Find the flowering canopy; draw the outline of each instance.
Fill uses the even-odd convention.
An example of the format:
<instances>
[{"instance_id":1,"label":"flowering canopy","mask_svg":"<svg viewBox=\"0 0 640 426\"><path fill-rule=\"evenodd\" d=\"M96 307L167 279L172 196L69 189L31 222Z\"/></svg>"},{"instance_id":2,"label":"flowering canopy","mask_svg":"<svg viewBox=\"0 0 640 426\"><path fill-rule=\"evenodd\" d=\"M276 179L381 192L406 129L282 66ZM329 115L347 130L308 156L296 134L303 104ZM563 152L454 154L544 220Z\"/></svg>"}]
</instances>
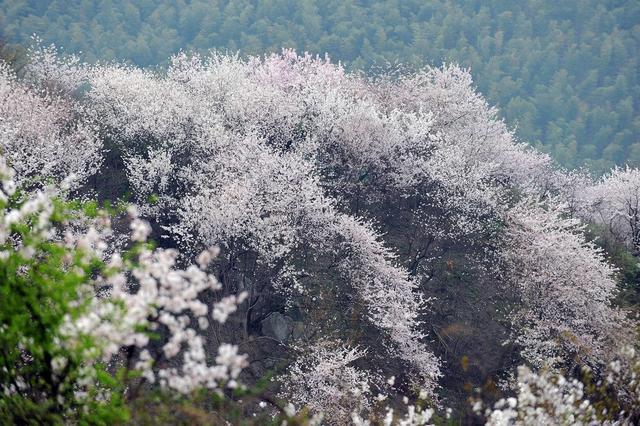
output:
<instances>
[{"instance_id":1,"label":"flowering canopy","mask_svg":"<svg viewBox=\"0 0 640 426\"><path fill-rule=\"evenodd\" d=\"M442 364L430 346L424 315L431 299L429 269L450 245L468 246L486 271L517 297L510 319L521 356L533 366L562 367L575 361L597 367L607 363L618 342L631 340L627 320L611 303L616 287L613 268L583 234L579 220L567 218L573 210L584 212L589 184L584 176L555 169L550 158L518 142L496 113L474 89L468 72L455 66L423 70L405 76L368 79L324 60L286 50L280 55L246 59L213 53L208 57L176 55L167 70L151 71L119 64L85 65L76 60L60 60L48 49L36 49L24 84L3 68L0 78L2 144L20 180L38 176L61 179L73 172L79 185L99 170L102 141L107 141L125 169L127 183L142 215L153 223L155 232L182 251L184 260L172 249L138 252L139 262L131 272L137 291L133 292L116 256L109 261L116 273L103 279L110 297L127 307L124 320L110 328L102 325L115 307L98 298L89 315L68 323L68 333L95 333L115 340L104 348L111 356L122 346L137 346L144 376L185 393L200 385L215 387L225 380L233 384L243 362L234 349L218 341L218 366L205 366L204 348L214 338L198 336L190 322L207 329L207 291L221 290L225 295L213 308L213 319L222 322L243 302L244 336L254 332L275 291L288 297L278 309L293 306L304 320L309 300L317 301L325 288L335 289L333 316L299 337L311 350L289 368L291 390L300 388L300 374L319 380L338 364L349 372L349 380L382 390L389 356L406 370L404 385L413 385L435 401ZM628 204L625 190L616 185L613 196L590 204L619 231L635 242L629 211L621 222L619 211ZM171 335L158 354L146 353L147 338L130 328L151 318ZM418 241L407 248L382 230L395 213ZM330 396L300 391L291 398L321 411L333 409ZM148 368L155 356L173 358L186 347L181 367ZM150 225L135 218L131 228L133 240L142 241L151 233ZM310 337L320 334L344 341L329 350ZM199 253L198 265L176 270L172 268ZM351 362L362 358L369 371L356 369ZM625 181L620 170L603 182ZM358 388L366 408L367 386ZM209 249L213 245L221 250L216 258Z\"/></svg>"}]
</instances>

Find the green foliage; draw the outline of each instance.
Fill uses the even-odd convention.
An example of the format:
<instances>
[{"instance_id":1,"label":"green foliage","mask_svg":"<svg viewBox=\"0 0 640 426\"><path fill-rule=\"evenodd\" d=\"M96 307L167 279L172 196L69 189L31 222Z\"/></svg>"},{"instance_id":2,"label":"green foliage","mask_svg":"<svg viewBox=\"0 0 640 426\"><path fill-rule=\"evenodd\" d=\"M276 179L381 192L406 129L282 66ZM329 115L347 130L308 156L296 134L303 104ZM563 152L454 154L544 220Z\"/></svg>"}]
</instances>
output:
<instances>
[{"instance_id":1,"label":"green foliage","mask_svg":"<svg viewBox=\"0 0 640 426\"><path fill-rule=\"evenodd\" d=\"M501 0L478 1L474 0L384 1L304 0L300 1L194 0L133 1L129 0L73 1L0 0L0 23L6 36L26 45L33 33L72 52L83 52L88 61L122 59L146 66L162 63L180 49L203 51L213 48L255 54L279 50L284 47L321 54L326 53L355 70L397 61L413 65L454 61L471 68L480 90L491 102L500 106L504 117L517 128L518 137L551 153L565 166L573 167L585 162L598 172L625 162L640 166L638 100L640 93L638 62L640 23L640 3L633 1L575 0L570 2L543 0L520 2Z\"/></svg>"},{"instance_id":2,"label":"green foliage","mask_svg":"<svg viewBox=\"0 0 640 426\"><path fill-rule=\"evenodd\" d=\"M0 38L0 59L12 67L16 73L16 74L20 75L22 70L28 62L28 58L26 50L22 46L11 45L7 44L4 40Z\"/></svg>"},{"instance_id":3,"label":"green foliage","mask_svg":"<svg viewBox=\"0 0 640 426\"><path fill-rule=\"evenodd\" d=\"M631 311L637 312L640 308L640 264L637 257L632 254L625 246L610 236L602 226L598 226L594 224L590 224L587 229L587 234L590 240L593 240L597 246L604 250L608 260L617 269L619 285L619 290L616 300L617 304Z\"/></svg>"},{"instance_id":4,"label":"green foliage","mask_svg":"<svg viewBox=\"0 0 640 426\"><path fill-rule=\"evenodd\" d=\"M61 226L75 215L69 204L53 199L53 210L47 213L42 209L23 216L18 222L12 223L6 228L7 238L0 248L0 385L4 392L0 400L0 418L11 424L59 424L71 421L87 424L109 424L125 421L128 415L122 396L121 381L115 380L96 359L96 343L87 336L78 336L71 340L61 331L66 320L78 318L86 309L88 300L93 294L93 287L89 285L92 276L96 271L105 267L100 261L78 249L68 247L48 237L52 227ZM7 223L8 212L21 210L27 201L22 194L18 193L7 201L0 201L1 220ZM97 386L82 387L79 383L91 379ZM50 221L44 228L35 226L44 217ZM87 210L96 214L95 206L88 205ZM82 397L78 392L87 392Z\"/></svg>"}]
</instances>

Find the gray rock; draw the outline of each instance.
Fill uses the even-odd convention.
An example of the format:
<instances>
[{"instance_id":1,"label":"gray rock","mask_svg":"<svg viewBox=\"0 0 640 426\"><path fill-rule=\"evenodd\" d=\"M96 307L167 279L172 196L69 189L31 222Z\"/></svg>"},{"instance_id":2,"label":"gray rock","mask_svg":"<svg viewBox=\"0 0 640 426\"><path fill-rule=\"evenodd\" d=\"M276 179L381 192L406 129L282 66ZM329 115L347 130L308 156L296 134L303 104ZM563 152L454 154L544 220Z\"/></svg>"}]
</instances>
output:
<instances>
[{"instance_id":1,"label":"gray rock","mask_svg":"<svg viewBox=\"0 0 640 426\"><path fill-rule=\"evenodd\" d=\"M305 330L306 328L304 323L299 321L297 321L293 323L293 325L292 338L296 340L300 339L304 336Z\"/></svg>"},{"instance_id":2,"label":"gray rock","mask_svg":"<svg viewBox=\"0 0 640 426\"><path fill-rule=\"evenodd\" d=\"M281 342L284 342L288 340L293 330L293 319L278 312L273 312L261 322L261 330L263 335L270 337Z\"/></svg>"}]
</instances>

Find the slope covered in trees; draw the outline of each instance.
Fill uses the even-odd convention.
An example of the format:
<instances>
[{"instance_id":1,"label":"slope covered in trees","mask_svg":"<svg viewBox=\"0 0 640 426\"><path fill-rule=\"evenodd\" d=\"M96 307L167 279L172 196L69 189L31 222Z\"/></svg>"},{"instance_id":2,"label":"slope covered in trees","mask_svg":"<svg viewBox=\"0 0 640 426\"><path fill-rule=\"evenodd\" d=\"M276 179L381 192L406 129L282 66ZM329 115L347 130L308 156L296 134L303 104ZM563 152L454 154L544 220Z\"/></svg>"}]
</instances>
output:
<instances>
[{"instance_id":1,"label":"slope covered in trees","mask_svg":"<svg viewBox=\"0 0 640 426\"><path fill-rule=\"evenodd\" d=\"M149 392L195 399L202 388L215 402L201 404L204 414L228 415L219 404L245 401L243 417L257 412L279 424L283 417L323 416L326 424L423 424L452 406L458 419L487 416L491 424L507 417L531 422L532 406L541 422L567 419L637 421L636 322L614 302L624 278L585 232L586 224L633 257L638 246L638 169L614 170L599 181L555 168L551 158L518 141L474 87L470 74L457 66L426 68L410 74L367 78L327 61L285 50L282 54L243 59L222 54L173 56L167 68L149 70L121 64L86 65L72 57L60 58L53 49L37 47L19 79L6 64L0 70L0 141L8 166L1 169L0 221L2 288L3 342L0 413L20 421L27 416L84 420L86 415L124 417ZM116 202L125 197L135 204L128 214L97 212L94 204L82 210L74 199ZM262 385L259 395L236 393L239 383ZM584 386L576 377L586 371L599 386ZM473 413L467 398L488 398L487 410L478 402ZM490 398L514 395L492 408ZM145 405L132 415L155 415ZM144 244L151 235L161 248Z\"/></svg>"},{"instance_id":2,"label":"slope covered in trees","mask_svg":"<svg viewBox=\"0 0 640 426\"><path fill-rule=\"evenodd\" d=\"M5 36L27 45L33 33L72 52L83 51L90 62L100 59L125 59L143 67L158 64L181 49L204 52L212 48L254 54L277 52L286 47L321 55L327 52L334 61L341 61L351 69L366 69L373 64L383 65L387 61L421 65L454 61L471 68L480 91L493 103L499 105L503 115L517 130L517 137L549 152L564 166L575 167L587 161L593 170L604 172L614 164L640 165L640 119L638 114L640 91L638 56L640 49L640 5L635 1L576 0L560 2L549 0L518 2L504 0L356 1L320 1L176 0L148 1L110 0L91 1L85 0L62 1L2 0L0 4L0 24Z\"/></svg>"}]
</instances>

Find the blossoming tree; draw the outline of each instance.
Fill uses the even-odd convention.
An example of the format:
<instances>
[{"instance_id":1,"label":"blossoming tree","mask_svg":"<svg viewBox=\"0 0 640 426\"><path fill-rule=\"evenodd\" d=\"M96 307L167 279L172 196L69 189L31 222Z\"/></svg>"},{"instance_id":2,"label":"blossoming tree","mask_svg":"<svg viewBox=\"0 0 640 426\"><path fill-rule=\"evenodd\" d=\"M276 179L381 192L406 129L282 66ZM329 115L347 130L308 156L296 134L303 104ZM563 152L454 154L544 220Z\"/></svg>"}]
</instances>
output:
<instances>
[{"instance_id":1,"label":"blossoming tree","mask_svg":"<svg viewBox=\"0 0 640 426\"><path fill-rule=\"evenodd\" d=\"M131 239L135 244L131 250L123 253L110 251L108 242L112 232L108 216L89 205L79 212L73 205L56 198L56 189L49 187L33 192L17 191L12 172L2 157L0 164L2 182L0 196L0 263L1 281L0 386L0 412L4 420L18 423L32 421L54 423L63 421L100 422L123 421L127 415L123 402L125 398L133 398L137 389L145 383L159 382L161 387L185 393L204 387L214 390L236 387L238 375L246 365L246 356L238 354L238 347L226 344L219 346L213 363L208 362L206 349L198 330L208 328L210 320L222 323L245 298L245 294L223 299L211 309L197 298L202 292L221 288L215 278L204 271L209 260L206 254L200 257L200 265L181 270L174 267L177 252L169 250L152 250L145 244L150 228L131 211ZM181 355L181 362L171 365L169 361ZM113 378L111 374L119 367L123 371ZM84 232L74 232L80 223Z\"/></svg>"}]
</instances>

